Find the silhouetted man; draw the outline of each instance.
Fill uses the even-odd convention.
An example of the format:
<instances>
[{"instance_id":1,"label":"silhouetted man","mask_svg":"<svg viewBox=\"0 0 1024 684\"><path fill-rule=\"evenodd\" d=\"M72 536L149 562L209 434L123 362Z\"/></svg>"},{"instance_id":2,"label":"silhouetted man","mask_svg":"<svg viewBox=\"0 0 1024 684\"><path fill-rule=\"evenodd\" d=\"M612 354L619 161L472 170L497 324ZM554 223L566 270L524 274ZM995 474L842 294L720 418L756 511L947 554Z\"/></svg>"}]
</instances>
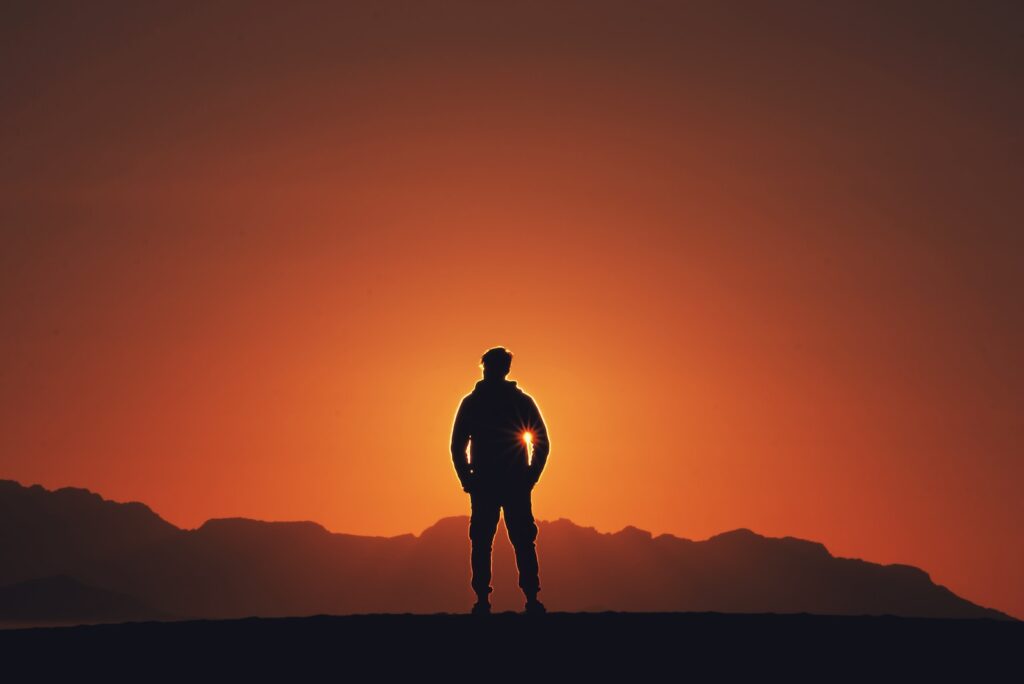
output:
<instances>
[{"instance_id":1,"label":"silhouetted man","mask_svg":"<svg viewBox=\"0 0 1024 684\"><path fill-rule=\"evenodd\" d=\"M472 563L472 587L478 597L472 613L490 613L492 543L496 533L500 509L504 509L507 533L515 551L520 586L527 599L525 609L527 613L544 613L546 607L536 598L540 588L535 540L538 530L532 512L531 493L545 466L549 450L547 429L535 401L512 381L504 379L510 369L512 353L502 347L494 347L482 355L483 379L477 382L473 391L462 399L453 424L451 452L456 472L464 490L470 494L472 511L469 531ZM470 447L469 461L466 452L467 443ZM529 446L533 445L531 462Z\"/></svg>"}]
</instances>

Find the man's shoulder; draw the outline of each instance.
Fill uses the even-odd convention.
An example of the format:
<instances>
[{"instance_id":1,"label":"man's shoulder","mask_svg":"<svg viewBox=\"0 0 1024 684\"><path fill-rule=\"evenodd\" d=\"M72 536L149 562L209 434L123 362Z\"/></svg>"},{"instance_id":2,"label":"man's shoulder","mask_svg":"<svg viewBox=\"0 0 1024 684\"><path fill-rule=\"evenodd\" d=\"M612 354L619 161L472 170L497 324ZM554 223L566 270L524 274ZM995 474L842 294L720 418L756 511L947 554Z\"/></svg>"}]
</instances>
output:
<instances>
[{"instance_id":1,"label":"man's shoulder","mask_svg":"<svg viewBox=\"0 0 1024 684\"><path fill-rule=\"evenodd\" d=\"M537 403L535 399L532 395L520 388L517 388L517 396L519 400L528 406L537 406Z\"/></svg>"}]
</instances>

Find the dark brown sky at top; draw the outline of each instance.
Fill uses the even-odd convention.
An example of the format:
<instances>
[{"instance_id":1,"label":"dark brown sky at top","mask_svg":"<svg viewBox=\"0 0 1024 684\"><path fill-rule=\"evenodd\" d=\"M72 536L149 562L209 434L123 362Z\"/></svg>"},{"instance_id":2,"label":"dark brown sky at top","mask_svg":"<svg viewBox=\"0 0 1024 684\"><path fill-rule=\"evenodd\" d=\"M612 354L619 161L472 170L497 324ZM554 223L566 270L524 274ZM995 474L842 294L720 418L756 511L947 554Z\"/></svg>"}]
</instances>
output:
<instances>
[{"instance_id":1,"label":"dark brown sky at top","mask_svg":"<svg viewBox=\"0 0 1024 684\"><path fill-rule=\"evenodd\" d=\"M445 452L454 409L479 375L476 363L484 349L501 343L516 353L511 376L536 397L552 431L552 460L535 497L535 513L616 531L626 524L698 539L734 527L821 540L834 554L918 565L967 599L1024 616L1021 429L1021 223L1023 11L1012 2L703 2L47 3L4 3L0 25L0 476L51 486L88 486L113 499L146 501L173 523L192 527L213 516L318 520L333 530L372 534L416 533L443 515L469 511Z\"/></svg>"}]
</instances>

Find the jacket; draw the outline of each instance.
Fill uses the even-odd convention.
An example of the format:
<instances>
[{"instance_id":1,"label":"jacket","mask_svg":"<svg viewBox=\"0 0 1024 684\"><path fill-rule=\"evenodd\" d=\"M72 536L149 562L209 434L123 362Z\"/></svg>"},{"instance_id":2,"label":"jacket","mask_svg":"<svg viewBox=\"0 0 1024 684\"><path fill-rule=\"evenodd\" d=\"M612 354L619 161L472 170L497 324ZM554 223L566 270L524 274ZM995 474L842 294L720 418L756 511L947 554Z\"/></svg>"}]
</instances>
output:
<instances>
[{"instance_id":1,"label":"jacket","mask_svg":"<svg viewBox=\"0 0 1024 684\"><path fill-rule=\"evenodd\" d=\"M517 386L517 382L503 379L482 379L476 383L474 390L461 400L453 424L451 443L451 455L456 472L465 490L471 487L523 486L532 487L539 479L545 467L550 448L547 428L535 400ZM529 455L529 446L523 437L527 431L532 435L533 452L531 461ZM466 452L467 443L470 448L469 461Z\"/></svg>"}]
</instances>

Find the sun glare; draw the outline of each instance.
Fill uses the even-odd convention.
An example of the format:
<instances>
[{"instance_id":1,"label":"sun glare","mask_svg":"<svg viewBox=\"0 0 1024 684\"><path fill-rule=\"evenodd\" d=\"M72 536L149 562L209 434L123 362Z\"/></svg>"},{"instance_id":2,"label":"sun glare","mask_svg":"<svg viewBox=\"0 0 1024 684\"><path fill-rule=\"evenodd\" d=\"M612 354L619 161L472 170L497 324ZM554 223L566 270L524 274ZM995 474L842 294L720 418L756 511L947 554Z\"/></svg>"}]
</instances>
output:
<instances>
[{"instance_id":1,"label":"sun glare","mask_svg":"<svg viewBox=\"0 0 1024 684\"><path fill-rule=\"evenodd\" d=\"M533 436L531 432L528 431L523 433L523 437L524 441L528 444L532 444L532 442Z\"/></svg>"}]
</instances>

